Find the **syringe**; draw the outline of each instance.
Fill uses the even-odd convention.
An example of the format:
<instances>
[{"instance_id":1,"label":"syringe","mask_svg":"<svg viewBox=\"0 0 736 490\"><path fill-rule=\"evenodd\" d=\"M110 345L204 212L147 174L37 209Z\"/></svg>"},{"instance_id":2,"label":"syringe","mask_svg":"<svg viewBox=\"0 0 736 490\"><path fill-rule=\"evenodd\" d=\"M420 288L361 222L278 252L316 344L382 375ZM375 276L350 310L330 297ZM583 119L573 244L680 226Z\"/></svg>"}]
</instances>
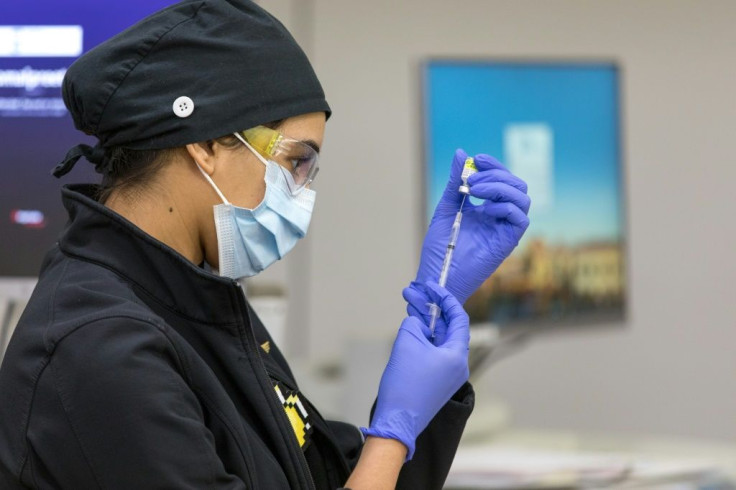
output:
<instances>
[{"instance_id":1,"label":"syringe","mask_svg":"<svg viewBox=\"0 0 736 490\"><path fill-rule=\"evenodd\" d=\"M439 286L445 287L451 264L452 257L457 241L461 225L463 205L469 193L470 189L467 184L467 180L469 176L477 172L473 158L469 157L465 161L461 177L462 183L459 187L458 191L464 195L452 226L450 239L446 249L439 280ZM434 333L437 320L440 314L440 309L438 305L430 303L429 307L431 316L430 327L432 338L434 338Z\"/></svg>"}]
</instances>

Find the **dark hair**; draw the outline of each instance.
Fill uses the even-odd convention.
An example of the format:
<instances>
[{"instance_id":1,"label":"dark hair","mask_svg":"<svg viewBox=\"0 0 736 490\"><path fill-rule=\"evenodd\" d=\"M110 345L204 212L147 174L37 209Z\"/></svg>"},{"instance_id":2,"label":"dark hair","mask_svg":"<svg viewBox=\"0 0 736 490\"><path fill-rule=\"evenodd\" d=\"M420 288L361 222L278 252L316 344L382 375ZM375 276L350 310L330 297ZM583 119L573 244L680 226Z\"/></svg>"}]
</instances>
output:
<instances>
[{"instance_id":1,"label":"dark hair","mask_svg":"<svg viewBox=\"0 0 736 490\"><path fill-rule=\"evenodd\" d=\"M172 148L152 150L137 150L121 147L111 147L106 154L107 160L101 183L96 196L98 201L104 204L114 192L129 192L144 189L153 182L154 178L170 159L180 152L182 148ZM210 141L215 141L221 145L230 148L237 148L241 143L234 135L227 135ZM262 125L273 129L278 128L284 120L279 120Z\"/></svg>"},{"instance_id":2,"label":"dark hair","mask_svg":"<svg viewBox=\"0 0 736 490\"><path fill-rule=\"evenodd\" d=\"M104 204L115 191L123 191L144 186L150 182L164 164L175 153L176 149L148 150L135 150L122 147L112 147L106 154L107 161L100 186L97 195L97 200Z\"/></svg>"}]
</instances>

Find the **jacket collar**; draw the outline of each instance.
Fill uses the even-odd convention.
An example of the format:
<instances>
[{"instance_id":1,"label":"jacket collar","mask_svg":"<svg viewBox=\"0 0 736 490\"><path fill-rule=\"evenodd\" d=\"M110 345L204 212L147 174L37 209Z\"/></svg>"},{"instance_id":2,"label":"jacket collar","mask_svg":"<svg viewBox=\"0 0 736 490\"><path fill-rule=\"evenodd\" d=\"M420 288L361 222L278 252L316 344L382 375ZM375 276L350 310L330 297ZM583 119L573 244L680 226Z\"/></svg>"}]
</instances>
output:
<instances>
[{"instance_id":1,"label":"jacket collar","mask_svg":"<svg viewBox=\"0 0 736 490\"><path fill-rule=\"evenodd\" d=\"M93 199L98 187L87 184L65 185L62 189L62 201L69 214L69 221L59 240L60 249L67 255L108 268L132 284L144 302L155 301L177 314L202 323L224 326L242 324L246 313L242 308L242 290L236 281L215 275L193 264L173 249L152 237L118 214Z\"/></svg>"}]
</instances>

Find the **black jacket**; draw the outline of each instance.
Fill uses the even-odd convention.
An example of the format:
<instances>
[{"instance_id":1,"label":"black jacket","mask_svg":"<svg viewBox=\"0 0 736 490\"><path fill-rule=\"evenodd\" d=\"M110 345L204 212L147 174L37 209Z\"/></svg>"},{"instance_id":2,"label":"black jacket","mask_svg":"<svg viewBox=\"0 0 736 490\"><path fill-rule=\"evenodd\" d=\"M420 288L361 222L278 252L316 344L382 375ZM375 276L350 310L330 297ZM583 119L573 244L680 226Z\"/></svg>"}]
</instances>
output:
<instances>
[{"instance_id":1,"label":"black jacket","mask_svg":"<svg viewBox=\"0 0 736 490\"><path fill-rule=\"evenodd\" d=\"M358 430L350 425L325 421L300 392L287 363L246 301L237 282L206 272L92 199L93 186L70 186L61 193L71 218L56 247L46 257L37 286L10 343L0 371L0 488L9 490L21 488L58 489L334 489L345 483L363 444ZM473 404L473 389L466 384L440 412L418 440L415 459L403 466L398 488L441 488Z\"/></svg>"}]
</instances>

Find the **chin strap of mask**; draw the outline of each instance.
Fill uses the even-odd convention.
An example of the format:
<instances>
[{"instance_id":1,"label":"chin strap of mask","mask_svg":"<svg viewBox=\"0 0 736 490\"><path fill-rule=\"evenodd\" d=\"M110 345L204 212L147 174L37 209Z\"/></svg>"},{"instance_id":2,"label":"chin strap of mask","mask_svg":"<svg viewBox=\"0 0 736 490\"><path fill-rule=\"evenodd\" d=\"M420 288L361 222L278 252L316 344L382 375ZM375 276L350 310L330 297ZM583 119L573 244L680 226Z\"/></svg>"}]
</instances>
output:
<instances>
[{"instance_id":1,"label":"chin strap of mask","mask_svg":"<svg viewBox=\"0 0 736 490\"><path fill-rule=\"evenodd\" d=\"M52 175L59 178L70 172L79 159L83 157L95 165L95 170L99 173L103 173L107 160L106 149L99 145L92 147L85 144L79 144L69 150L64 159L52 170Z\"/></svg>"}]
</instances>

